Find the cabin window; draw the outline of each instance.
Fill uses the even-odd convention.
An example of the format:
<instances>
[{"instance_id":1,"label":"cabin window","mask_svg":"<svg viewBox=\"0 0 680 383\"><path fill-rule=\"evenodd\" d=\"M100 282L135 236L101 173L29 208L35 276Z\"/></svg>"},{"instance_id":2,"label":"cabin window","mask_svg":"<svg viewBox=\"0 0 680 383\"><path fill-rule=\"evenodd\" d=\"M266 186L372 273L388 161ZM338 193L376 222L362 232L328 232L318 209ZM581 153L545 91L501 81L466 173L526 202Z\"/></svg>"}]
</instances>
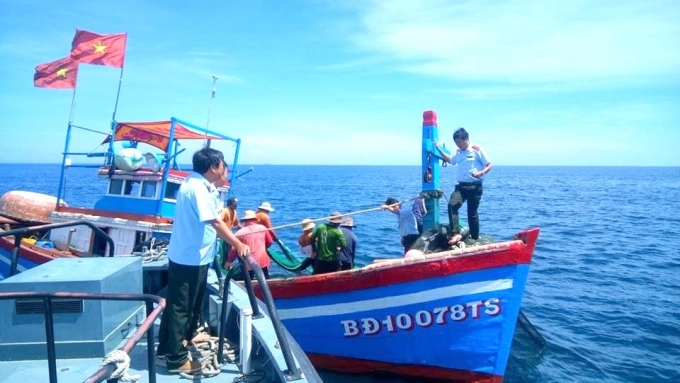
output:
<instances>
[{"instance_id":1,"label":"cabin window","mask_svg":"<svg viewBox=\"0 0 680 383\"><path fill-rule=\"evenodd\" d=\"M108 193L111 194L118 195L122 194L122 191L124 182L125 181L116 179L111 179L109 185L109 189Z\"/></svg>"},{"instance_id":2,"label":"cabin window","mask_svg":"<svg viewBox=\"0 0 680 383\"><path fill-rule=\"evenodd\" d=\"M151 181L143 181L142 184L141 196L147 198L154 198L156 194L156 192L157 182Z\"/></svg>"},{"instance_id":3,"label":"cabin window","mask_svg":"<svg viewBox=\"0 0 680 383\"><path fill-rule=\"evenodd\" d=\"M165 195L164 198L172 199L175 200L178 191L180 186L181 185L169 182L166 185Z\"/></svg>"},{"instance_id":4,"label":"cabin window","mask_svg":"<svg viewBox=\"0 0 680 383\"><path fill-rule=\"evenodd\" d=\"M125 182L125 190L124 195L137 196L141 195L140 194L140 190L141 186L139 181L127 180Z\"/></svg>"}]
</instances>

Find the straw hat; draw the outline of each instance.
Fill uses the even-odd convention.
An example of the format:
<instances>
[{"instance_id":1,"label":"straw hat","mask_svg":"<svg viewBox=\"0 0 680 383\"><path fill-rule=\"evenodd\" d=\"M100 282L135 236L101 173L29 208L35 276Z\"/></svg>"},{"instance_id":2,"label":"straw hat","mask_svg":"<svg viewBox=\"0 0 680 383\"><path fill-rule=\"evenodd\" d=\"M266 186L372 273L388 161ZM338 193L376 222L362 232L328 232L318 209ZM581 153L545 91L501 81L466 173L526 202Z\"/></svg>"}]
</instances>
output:
<instances>
[{"instance_id":1,"label":"straw hat","mask_svg":"<svg viewBox=\"0 0 680 383\"><path fill-rule=\"evenodd\" d=\"M271 212L275 210L271 205L269 202L264 202L257 208L259 209L266 210L270 212Z\"/></svg>"},{"instance_id":2,"label":"straw hat","mask_svg":"<svg viewBox=\"0 0 680 383\"><path fill-rule=\"evenodd\" d=\"M307 218L302 220L302 230L305 231L313 229L316 225L315 224L311 219Z\"/></svg>"},{"instance_id":3,"label":"straw hat","mask_svg":"<svg viewBox=\"0 0 680 383\"><path fill-rule=\"evenodd\" d=\"M344 218L340 224L340 226L347 227L355 227L353 218L348 217L346 218Z\"/></svg>"},{"instance_id":4,"label":"straw hat","mask_svg":"<svg viewBox=\"0 0 680 383\"><path fill-rule=\"evenodd\" d=\"M243 217L241 219L242 221L254 219L257 219L256 214L253 210L246 210L244 213Z\"/></svg>"},{"instance_id":5,"label":"straw hat","mask_svg":"<svg viewBox=\"0 0 680 383\"><path fill-rule=\"evenodd\" d=\"M342 221L343 220L342 215L341 213L336 211L336 212L331 213L330 218L328 222L331 223L336 224L340 224Z\"/></svg>"}]
</instances>

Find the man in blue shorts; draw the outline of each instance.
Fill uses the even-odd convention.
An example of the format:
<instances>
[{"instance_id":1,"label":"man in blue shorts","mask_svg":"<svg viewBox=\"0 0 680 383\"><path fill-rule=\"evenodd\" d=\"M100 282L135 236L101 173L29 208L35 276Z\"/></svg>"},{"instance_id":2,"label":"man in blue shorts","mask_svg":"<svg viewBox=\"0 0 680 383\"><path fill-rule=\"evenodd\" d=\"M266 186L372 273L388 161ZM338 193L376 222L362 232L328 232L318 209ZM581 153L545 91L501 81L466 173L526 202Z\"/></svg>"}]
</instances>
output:
<instances>
[{"instance_id":1,"label":"man in blue shorts","mask_svg":"<svg viewBox=\"0 0 680 383\"><path fill-rule=\"evenodd\" d=\"M458 183L449 200L448 211L451 232L452 236L460 233L459 218L458 212L463 203L467 202L468 223L471 237L476 240L479 238L479 220L478 209L483 192L482 184L483 176L491 170L492 165L484 150L480 146L470 144L468 132L462 127L454 132L453 138L458 149L454 155L450 156L441 150L436 140L434 143L437 150L445 161L457 166L456 179Z\"/></svg>"}]
</instances>

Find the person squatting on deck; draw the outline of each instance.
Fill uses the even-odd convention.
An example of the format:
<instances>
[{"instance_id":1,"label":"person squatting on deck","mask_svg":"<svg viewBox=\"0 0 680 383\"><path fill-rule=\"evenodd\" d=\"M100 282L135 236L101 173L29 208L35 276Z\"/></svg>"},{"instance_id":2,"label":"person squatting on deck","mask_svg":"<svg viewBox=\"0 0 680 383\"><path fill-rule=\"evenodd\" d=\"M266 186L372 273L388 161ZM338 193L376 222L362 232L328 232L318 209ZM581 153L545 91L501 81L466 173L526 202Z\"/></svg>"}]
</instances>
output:
<instances>
[{"instance_id":1,"label":"person squatting on deck","mask_svg":"<svg viewBox=\"0 0 680 383\"><path fill-rule=\"evenodd\" d=\"M167 304L161 318L157 356L159 363L164 360L170 373L192 373L201 372L202 367L199 361L189 361L186 345L196 334L197 326L200 320L206 286L208 270L215 257L217 236L231 244L238 256L246 256L250 251L249 247L234 236L220 217L220 209L221 203L218 191L212 183L219 181L225 182L226 170L223 154L219 151L211 148L203 148L193 155L193 172L182 183L177 193L174 224L167 254L169 258Z\"/></svg>"},{"instance_id":2,"label":"person squatting on deck","mask_svg":"<svg viewBox=\"0 0 680 383\"><path fill-rule=\"evenodd\" d=\"M480 146L470 144L468 131L461 127L454 132L453 139L458 149L454 155L450 156L443 152L436 141L434 143L437 150L445 161L457 166L456 179L458 183L450 197L448 208L448 213L452 237L460 233L459 216L458 212L463 203L467 201L467 212L471 238L475 240L479 239L479 220L478 209L483 193L482 182L483 176L492 169L492 165L484 150Z\"/></svg>"},{"instance_id":3,"label":"person squatting on deck","mask_svg":"<svg viewBox=\"0 0 680 383\"><path fill-rule=\"evenodd\" d=\"M338 227L342 220L342 215L338 212L332 212L328 222L318 225L313 232L311 237L311 241L313 251L312 256L314 260L313 267L313 274L320 274L339 271L341 267L339 253L347 246L347 242L342 232Z\"/></svg>"},{"instance_id":4,"label":"person squatting on deck","mask_svg":"<svg viewBox=\"0 0 680 383\"><path fill-rule=\"evenodd\" d=\"M351 230L355 227L353 218L346 217L348 218L344 218L340 224L339 228L343 234L347 243L345 248L340 251L339 256L341 266L341 270L351 270L354 266L354 262L356 253L356 249L357 237Z\"/></svg>"},{"instance_id":5,"label":"person squatting on deck","mask_svg":"<svg viewBox=\"0 0 680 383\"><path fill-rule=\"evenodd\" d=\"M244 227L238 230L235 235L240 240L249 247L253 258L262 269L265 278L269 278L269 267L271 262L266 249L273 244L273 236L264 225L259 224L255 212L251 210L245 210L242 220ZM238 254L232 249L227 260L223 266L228 269L236 259ZM246 264L246 267L249 272L251 280L255 278L254 274L250 266Z\"/></svg>"},{"instance_id":6,"label":"person squatting on deck","mask_svg":"<svg viewBox=\"0 0 680 383\"><path fill-rule=\"evenodd\" d=\"M404 249L404 254L409 251L418 238L419 234L417 227L416 219L413 213L412 209L402 208L402 203L393 197L389 197L381 207L381 209L390 211L398 216L398 228L401 238L400 242Z\"/></svg>"},{"instance_id":7,"label":"person squatting on deck","mask_svg":"<svg viewBox=\"0 0 680 383\"><path fill-rule=\"evenodd\" d=\"M259 223L269 229L275 242L277 240L277 236L275 232L272 228L273 227L270 218L269 213L275 210L269 202L264 202L257 208L256 215L257 219Z\"/></svg>"}]
</instances>

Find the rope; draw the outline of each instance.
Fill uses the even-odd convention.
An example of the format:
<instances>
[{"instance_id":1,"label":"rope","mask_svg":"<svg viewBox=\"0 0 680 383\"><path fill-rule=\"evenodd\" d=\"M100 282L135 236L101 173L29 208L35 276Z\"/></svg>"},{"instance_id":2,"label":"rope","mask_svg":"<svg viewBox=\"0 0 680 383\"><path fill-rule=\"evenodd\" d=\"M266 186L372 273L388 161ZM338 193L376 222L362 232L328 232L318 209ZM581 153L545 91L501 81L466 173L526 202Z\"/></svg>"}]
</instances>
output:
<instances>
[{"instance_id":1,"label":"rope","mask_svg":"<svg viewBox=\"0 0 680 383\"><path fill-rule=\"evenodd\" d=\"M166 257L168 249L168 244L161 244L155 245L155 238L151 238L149 249L144 248L144 250L140 252L133 252L132 255L137 256L142 256L142 263L149 263L155 261L160 260Z\"/></svg>"},{"instance_id":2,"label":"rope","mask_svg":"<svg viewBox=\"0 0 680 383\"><path fill-rule=\"evenodd\" d=\"M105 356L100 366L101 367L105 366L109 364L115 364L116 369L111 375L109 379L118 379L123 382L136 382L142 377L139 375L129 375L128 371L130 364L130 358L128 354L122 350L119 349L112 351Z\"/></svg>"},{"instance_id":3,"label":"rope","mask_svg":"<svg viewBox=\"0 0 680 383\"><path fill-rule=\"evenodd\" d=\"M340 217L345 217L369 212L382 210L382 206L360 210L355 211L341 214ZM270 230L274 230L291 227L302 225L302 221L296 222L277 226L267 229ZM336 216L327 216L319 218L311 219L312 222L324 221L328 220L333 217L338 217ZM420 195L415 197L409 198L405 200L388 206L395 206L401 203L411 202L421 196Z\"/></svg>"},{"instance_id":4,"label":"rope","mask_svg":"<svg viewBox=\"0 0 680 383\"><path fill-rule=\"evenodd\" d=\"M180 373L181 378L193 380L214 377L222 371L217 356L219 337L209 336L208 332L201 332L209 338L204 341L199 341L189 344L187 348L191 360L200 362L203 367L201 371L193 374L184 373ZM223 352L226 359L233 363L236 360L234 347L225 342L225 347Z\"/></svg>"}]
</instances>

